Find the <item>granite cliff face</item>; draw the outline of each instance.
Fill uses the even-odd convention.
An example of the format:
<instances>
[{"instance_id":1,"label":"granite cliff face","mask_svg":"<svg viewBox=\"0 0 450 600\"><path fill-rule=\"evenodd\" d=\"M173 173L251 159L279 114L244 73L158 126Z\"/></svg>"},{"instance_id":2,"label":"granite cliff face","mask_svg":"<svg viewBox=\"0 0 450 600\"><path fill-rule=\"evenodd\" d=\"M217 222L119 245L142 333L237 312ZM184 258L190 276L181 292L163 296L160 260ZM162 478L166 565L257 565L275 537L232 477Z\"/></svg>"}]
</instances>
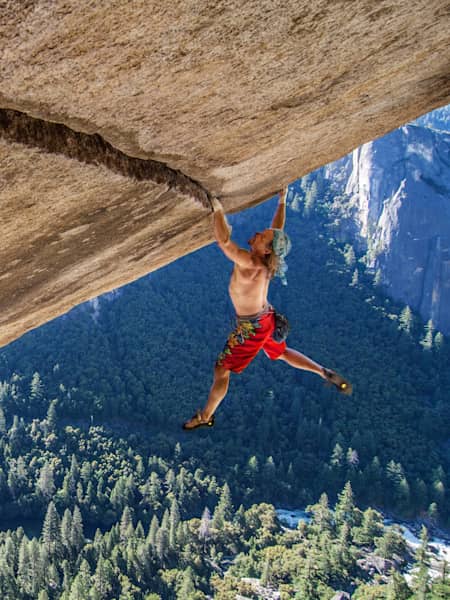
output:
<instances>
[{"instance_id":1,"label":"granite cliff face","mask_svg":"<svg viewBox=\"0 0 450 600\"><path fill-rule=\"evenodd\" d=\"M338 180L347 202L344 209L351 218L346 221L347 234L355 240L361 251L367 252L368 266L381 274L381 282L391 296L419 311L425 320L432 319L434 326L445 334L450 333L450 134L410 124L401 128L379 140L364 145L347 157L328 167L327 176L331 179Z\"/></svg>"},{"instance_id":2,"label":"granite cliff face","mask_svg":"<svg viewBox=\"0 0 450 600\"><path fill-rule=\"evenodd\" d=\"M285 184L416 117L450 101L449 54L450 8L443 0L337 2L332 0L223 2L207 0L77 2L73 0L4 0L0 5L0 342L4 344L81 302L126 283L212 241L210 197L219 195L227 211L236 211L265 200Z\"/></svg>"}]
</instances>

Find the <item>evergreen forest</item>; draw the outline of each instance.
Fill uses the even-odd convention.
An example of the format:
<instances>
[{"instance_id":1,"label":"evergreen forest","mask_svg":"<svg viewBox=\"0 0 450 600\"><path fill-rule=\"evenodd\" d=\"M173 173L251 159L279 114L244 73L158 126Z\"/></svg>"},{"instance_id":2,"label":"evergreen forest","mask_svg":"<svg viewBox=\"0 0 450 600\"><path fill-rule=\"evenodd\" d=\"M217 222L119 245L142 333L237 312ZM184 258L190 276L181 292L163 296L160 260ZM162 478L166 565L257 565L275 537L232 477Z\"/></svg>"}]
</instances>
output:
<instances>
[{"instance_id":1,"label":"evergreen forest","mask_svg":"<svg viewBox=\"0 0 450 600\"><path fill-rule=\"evenodd\" d=\"M450 598L450 583L445 569L433 582L428 574L427 530L450 528L449 477L450 343L409 309L388 299L351 244L339 242L339 217L333 211L338 201L327 183L310 177L294 184L285 225L294 245L288 260L288 287L273 281L269 300L290 320L289 345L351 379L354 389L353 396L342 396L312 373L301 372L260 355L242 375L232 377L229 393L217 412L215 428L187 433L180 425L205 403L211 381L213 364L233 325L233 313L226 294L231 265L214 244L121 289L81 306L0 350L0 588L2 598L20 600L131 599L142 600L265 597L254 585L280 590L281 598L331 599L336 590L347 590L356 599ZM421 551L415 557L417 568L409 584L402 574L409 552L395 528L385 526L381 513L423 522ZM273 201L231 218L234 238L243 246L254 231L268 227L275 205ZM309 508L312 520L291 531L283 529L273 507ZM362 557L383 560L384 576L361 567Z\"/></svg>"}]
</instances>

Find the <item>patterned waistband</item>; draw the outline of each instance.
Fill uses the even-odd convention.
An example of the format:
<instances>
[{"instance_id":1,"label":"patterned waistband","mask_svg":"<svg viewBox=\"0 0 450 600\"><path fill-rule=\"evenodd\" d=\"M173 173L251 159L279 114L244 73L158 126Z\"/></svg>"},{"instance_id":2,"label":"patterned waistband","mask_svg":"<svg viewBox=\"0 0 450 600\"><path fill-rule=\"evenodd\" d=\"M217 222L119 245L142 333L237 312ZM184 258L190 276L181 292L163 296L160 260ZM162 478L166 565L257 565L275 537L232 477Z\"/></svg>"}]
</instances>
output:
<instances>
[{"instance_id":1,"label":"patterned waistband","mask_svg":"<svg viewBox=\"0 0 450 600\"><path fill-rule=\"evenodd\" d=\"M241 316L243 315L236 315L236 319L237 323L239 323L251 321L257 321L263 316L273 311L273 306L267 303L263 309L259 312L255 314L251 315Z\"/></svg>"}]
</instances>

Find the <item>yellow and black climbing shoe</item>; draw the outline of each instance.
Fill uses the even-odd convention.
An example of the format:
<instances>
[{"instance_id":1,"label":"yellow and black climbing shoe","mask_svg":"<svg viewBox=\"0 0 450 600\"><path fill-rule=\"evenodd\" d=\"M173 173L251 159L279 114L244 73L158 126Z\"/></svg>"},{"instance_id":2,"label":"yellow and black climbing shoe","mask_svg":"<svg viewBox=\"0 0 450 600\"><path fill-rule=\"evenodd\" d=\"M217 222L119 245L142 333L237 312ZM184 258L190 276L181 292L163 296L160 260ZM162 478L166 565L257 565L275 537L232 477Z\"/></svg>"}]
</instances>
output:
<instances>
[{"instance_id":1,"label":"yellow and black climbing shoe","mask_svg":"<svg viewBox=\"0 0 450 600\"><path fill-rule=\"evenodd\" d=\"M202 419L201 411L199 409L195 414L190 420L185 422L182 426L183 430L188 431L196 429L203 427L213 427L215 422L215 418L213 414L207 421Z\"/></svg>"},{"instance_id":2,"label":"yellow and black climbing shoe","mask_svg":"<svg viewBox=\"0 0 450 600\"><path fill-rule=\"evenodd\" d=\"M352 392L352 384L346 380L341 376L337 373L329 369L323 368L323 372L326 380L329 384L334 386L340 392L349 396Z\"/></svg>"}]
</instances>

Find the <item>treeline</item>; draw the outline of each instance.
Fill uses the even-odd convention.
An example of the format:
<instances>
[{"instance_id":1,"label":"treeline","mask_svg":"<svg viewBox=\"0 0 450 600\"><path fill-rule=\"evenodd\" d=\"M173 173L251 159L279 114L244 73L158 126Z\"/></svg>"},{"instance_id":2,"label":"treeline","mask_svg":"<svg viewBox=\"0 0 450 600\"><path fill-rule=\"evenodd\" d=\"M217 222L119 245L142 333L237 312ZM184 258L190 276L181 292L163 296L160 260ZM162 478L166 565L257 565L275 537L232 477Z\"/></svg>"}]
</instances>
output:
<instances>
[{"instance_id":1,"label":"treeline","mask_svg":"<svg viewBox=\"0 0 450 600\"><path fill-rule=\"evenodd\" d=\"M421 549L416 556L416 571L409 587L402 573L409 555L404 540L394 527L384 527L382 514L370 508L363 511L356 507L350 482L340 491L334 511L330 509L326 494L322 494L319 502L309 508L311 523L301 522L295 531L283 530L272 505L236 506L227 483L222 484L199 468L199 461L183 458L182 446L176 445L171 458L151 455L145 460L149 444L133 435L126 439L96 426L85 430L71 426L57 427L50 412L48 416L31 424L18 423L2 435L3 467L10 470L2 489L2 520L11 522L10 514L17 514L28 527L0 532L0 595L7 600L205 600L208 595L221 600L233 598L239 593L255 598L260 597L261 589L280 589L282 600L297 598L313 600L331 597L336 590L349 590L357 598L434 599L447 597L450 585L446 570L433 582L429 575L430 557L425 529ZM374 578L374 565L383 574Z\"/></svg>"}]
</instances>

